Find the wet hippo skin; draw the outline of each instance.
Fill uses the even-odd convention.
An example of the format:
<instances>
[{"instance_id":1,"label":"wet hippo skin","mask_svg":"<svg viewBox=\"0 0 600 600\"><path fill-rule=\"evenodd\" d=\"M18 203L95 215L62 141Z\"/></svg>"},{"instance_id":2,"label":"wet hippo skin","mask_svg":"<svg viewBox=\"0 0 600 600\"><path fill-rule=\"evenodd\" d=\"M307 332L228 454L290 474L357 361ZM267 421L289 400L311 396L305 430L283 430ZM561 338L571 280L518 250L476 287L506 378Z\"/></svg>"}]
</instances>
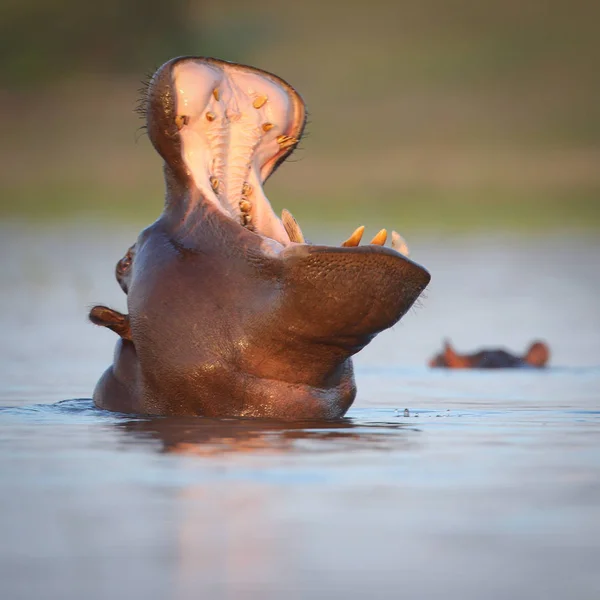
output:
<instances>
[{"instance_id":1,"label":"wet hippo skin","mask_svg":"<svg viewBox=\"0 0 600 600\"><path fill-rule=\"evenodd\" d=\"M472 354L458 354L451 345L449 341L446 341L442 352L431 359L429 366L436 367L459 369L476 368L474 369L515 368L531 367L540 368L546 367L550 354L548 346L544 342L536 341L531 344L523 356L514 355L503 349L484 349Z\"/></svg>"},{"instance_id":2,"label":"wet hippo skin","mask_svg":"<svg viewBox=\"0 0 600 600\"><path fill-rule=\"evenodd\" d=\"M92 308L91 321L113 329L119 336L113 362L99 381L94 392L95 405L109 410L141 414L264 417L287 419L338 418L346 412L356 395L351 358L378 334L397 322L413 304L430 281L429 272L406 257L406 247L400 235L393 231L391 248L385 247L387 232L382 229L369 244L359 245L364 228L359 228L339 247L308 244L296 220L286 211L278 219L263 191L264 182L292 151L302 136L306 113L301 97L283 80L259 70L208 58L177 58L163 65L151 79L142 104L150 139L164 161L166 192L165 209L156 222L145 229L117 265L116 278L127 296L128 316L103 306Z\"/></svg>"}]
</instances>

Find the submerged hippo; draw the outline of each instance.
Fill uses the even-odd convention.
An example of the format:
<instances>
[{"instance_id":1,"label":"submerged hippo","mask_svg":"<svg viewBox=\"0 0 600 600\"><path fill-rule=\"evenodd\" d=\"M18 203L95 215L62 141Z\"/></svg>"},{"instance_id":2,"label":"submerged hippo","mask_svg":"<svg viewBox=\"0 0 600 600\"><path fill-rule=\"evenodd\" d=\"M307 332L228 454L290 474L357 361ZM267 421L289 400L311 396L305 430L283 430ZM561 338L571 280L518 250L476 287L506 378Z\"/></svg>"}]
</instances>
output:
<instances>
[{"instance_id":1,"label":"submerged hippo","mask_svg":"<svg viewBox=\"0 0 600 600\"><path fill-rule=\"evenodd\" d=\"M128 316L103 306L93 307L89 319L119 334L113 364L99 380L93 395L96 406L115 411L160 415L201 415L215 417L272 417L284 419L338 418L348 410L356 394L351 358L379 333L397 322L413 304L430 281L430 273L397 250L405 251L400 235L392 233L392 248L384 247L387 235L384 229L367 245L359 246L363 228L359 228L339 247L308 244L290 212L278 219L264 193L263 184L299 143L305 124L305 105L296 91L279 77L253 68L212 59L184 57L168 61L152 76L143 103L149 138L164 161L166 200L163 214L142 233L117 266L116 276L127 296Z\"/></svg>"},{"instance_id":2,"label":"submerged hippo","mask_svg":"<svg viewBox=\"0 0 600 600\"><path fill-rule=\"evenodd\" d=\"M548 346L543 342L537 341L532 343L523 356L516 356L502 349L484 349L472 354L460 355L454 350L449 341L445 341L444 350L439 354L433 357L429 363L429 367L440 367L457 369L508 368L534 367L539 368L545 367L549 359L550 353Z\"/></svg>"}]
</instances>

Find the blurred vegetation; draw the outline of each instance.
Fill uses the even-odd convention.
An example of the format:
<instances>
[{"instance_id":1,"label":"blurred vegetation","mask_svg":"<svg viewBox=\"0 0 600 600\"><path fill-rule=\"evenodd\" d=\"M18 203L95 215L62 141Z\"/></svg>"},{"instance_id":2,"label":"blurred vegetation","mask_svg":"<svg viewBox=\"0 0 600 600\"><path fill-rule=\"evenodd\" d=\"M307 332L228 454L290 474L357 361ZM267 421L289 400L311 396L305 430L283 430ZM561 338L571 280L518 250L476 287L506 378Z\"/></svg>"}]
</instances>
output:
<instances>
[{"instance_id":1,"label":"blurred vegetation","mask_svg":"<svg viewBox=\"0 0 600 600\"><path fill-rule=\"evenodd\" d=\"M266 187L275 208L288 207L300 221L315 218L357 225L359 220L397 228L479 228L544 229L551 227L600 228L600 39L597 32L600 4L582 0L517 1L415 0L393 3L386 0L284 3L273 0L206 0L202 2L110 0L90 5L67 0L6 0L0 16L1 52L0 126L3 132L0 159L0 215L6 218L61 218L76 215L149 221L162 209L162 168L133 111L140 79L167 59L182 54L209 55L259 66L285 78L301 92L311 113L308 134L298 150Z\"/></svg>"}]
</instances>

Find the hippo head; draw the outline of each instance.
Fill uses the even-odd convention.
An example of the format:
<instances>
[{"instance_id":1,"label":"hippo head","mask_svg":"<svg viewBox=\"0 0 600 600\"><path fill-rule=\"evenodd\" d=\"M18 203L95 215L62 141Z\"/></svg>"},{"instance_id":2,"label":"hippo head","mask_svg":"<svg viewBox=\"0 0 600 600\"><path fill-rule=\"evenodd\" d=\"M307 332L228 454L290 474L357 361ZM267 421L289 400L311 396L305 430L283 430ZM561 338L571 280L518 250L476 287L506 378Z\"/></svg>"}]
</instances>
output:
<instances>
[{"instance_id":1,"label":"hippo head","mask_svg":"<svg viewBox=\"0 0 600 600\"><path fill-rule=\"evenodd\" d=\"M454 369L479 369L484 368L489 369L531 367L542 368L546 366L550 356L550 351L546 342L538 341L533 342L522 356L515 355L501 348L491 348L483 349L471 354L459 354L452 346L449 340L445 340L442 352L434 356L429 362L429 366Z\"/></svg>"},{"instance_id":2,"label":"hippo head","mask_svg":"<svg viewBox=\"0 0 600 600\"><path fill-rule=\"evenodd\" d=\"M152 76L143 103L149 138L164 161L166 188L165 209L157 221L145 230L116 267L117 278L128 299L128 316L104 307L94 307L90 319L119 333L114 363L104 374L93 393L96 405L111 410L149 414L267 417L287 419L337 418L343 415L354 400L356 391L350 357L405 314L431 280L428 272L405 256L401 237L392 233L392 248L384 247L387 235L383 229L368 245L359 246L362 227L338 247L308 244L294 218L286 211L278 219L263 191L263 183L296 147L305 126L305 105L296 91L280 78L253 68L207 58L184 57L169 61Z\"/></svg>"}]
</instances>

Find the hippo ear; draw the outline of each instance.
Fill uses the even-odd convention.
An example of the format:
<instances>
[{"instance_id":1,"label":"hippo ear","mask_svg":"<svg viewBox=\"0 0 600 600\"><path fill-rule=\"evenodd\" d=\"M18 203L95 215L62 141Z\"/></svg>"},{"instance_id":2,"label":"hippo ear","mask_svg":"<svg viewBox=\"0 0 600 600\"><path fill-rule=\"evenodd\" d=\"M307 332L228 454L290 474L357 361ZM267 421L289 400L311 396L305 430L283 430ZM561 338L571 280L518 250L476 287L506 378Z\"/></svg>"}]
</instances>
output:
<instances>
[{"instance_id":1,"label":"hippo ear","mask_svg":"<svg viewBox=\"0 0 600 600\"><path fill-rule=\"evenodd\" d=\"M548 362L550 355L549 347L544 342L536 341L530 345L525 355L524 359L527 364L538 367L544 367Z\"/></svg>"},{"instance_id":2,"label":"hippo ear","mask_svg":"<svg viewBox=\"0 0 600 600\"><path fill-rule=\"evenodd\" d=\"M450 368L462 368L465 366L465 362L461 356L459 356L453 348L449 340L444 340L444 353L443 353L445 364Z\"/></svg>"},{"instance_id":3,"label":"hippo ear","mask_svg":"<svg viewBox=\"0 0 600 600\"><path fill-rule=\"evenodd\" d=\"M308 245L293 245L287 247L282 254L283 262L283 286L284 298L282 314L292 325L294 333L302 337L353 348L352 352L357 351L379 332L395 324L410 308L428 284L431 276L425 269L395 251L379 246L363 246L351 248Z\"/></svg>"},{"instance_id":4,"label":"hippo ear","mask_svg":"<svg viewBox=\"0 0 600 600\"><path fill-rule=\"evenodd\" d=\"M129 316L104 306L99 305L92 308L89 314L89 318L91 322L97 325L109 328L116 333L122 338L131 341L131 333Z\"/></svg>"}]
</instances>

